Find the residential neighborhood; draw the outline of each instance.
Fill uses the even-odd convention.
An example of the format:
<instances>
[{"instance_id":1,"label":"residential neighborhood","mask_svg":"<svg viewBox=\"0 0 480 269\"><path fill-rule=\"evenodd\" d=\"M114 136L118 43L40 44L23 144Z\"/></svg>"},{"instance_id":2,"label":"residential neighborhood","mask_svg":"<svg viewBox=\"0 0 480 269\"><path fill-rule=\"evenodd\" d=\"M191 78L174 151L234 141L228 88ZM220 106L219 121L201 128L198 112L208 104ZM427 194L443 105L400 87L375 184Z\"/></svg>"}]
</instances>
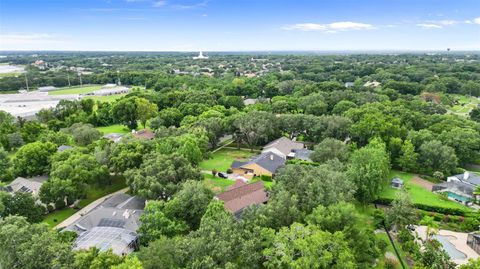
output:
<instances>
[{"instance_id":1,"label":"residential neighborhood","mask_svg":"<svg viewBox=\"0 0 480 269\"><path fill-rule=\"evenodd\" d=\"M480 3L476 0L329 1L113 0L56 1L50 0L0 0L0 269L396 269L480 269Z\"/></svg>"}]
</instances>

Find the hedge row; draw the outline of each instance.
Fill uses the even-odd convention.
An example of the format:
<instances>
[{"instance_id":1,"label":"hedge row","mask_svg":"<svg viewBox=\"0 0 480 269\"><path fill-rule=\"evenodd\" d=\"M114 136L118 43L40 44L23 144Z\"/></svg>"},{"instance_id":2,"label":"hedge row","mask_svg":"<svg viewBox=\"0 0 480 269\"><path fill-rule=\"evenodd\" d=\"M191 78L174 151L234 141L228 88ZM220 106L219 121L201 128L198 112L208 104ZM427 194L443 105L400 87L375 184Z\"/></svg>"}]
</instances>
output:
<instances>
[{"instance_id":1,"label":"hedge row","mask_svg":"<svg viewBox=\"0 0 480 269\"><path fill-rule=\"evenodd\" d=\"M414 203L415 208L427 211L434 212L439 212L437 213L452 215L465 216L469 211L463 209L455 208L451 208L435 206L428 205L422 204ZM388 198L379 198L373 202L378 203L376 204L390 205L393 200L394 199Z\"/></svg>"}]
</instances>

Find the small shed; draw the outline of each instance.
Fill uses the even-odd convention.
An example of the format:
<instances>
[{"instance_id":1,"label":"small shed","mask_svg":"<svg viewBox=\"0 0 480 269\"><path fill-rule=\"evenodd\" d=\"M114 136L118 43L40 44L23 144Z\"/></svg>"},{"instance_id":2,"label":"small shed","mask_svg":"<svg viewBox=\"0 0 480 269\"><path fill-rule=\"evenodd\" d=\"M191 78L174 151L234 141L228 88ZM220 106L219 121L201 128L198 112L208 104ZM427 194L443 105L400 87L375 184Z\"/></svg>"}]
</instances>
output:
<instances>
[{"instance_id":1,"label":"small shed","mask_svg":"<svg viewBox=\"0 0 480 269\"><path fill-rule=\"evenodd\" d=\"M398 178L393 178L391 181L391 186L392 188L401 189L403 187L404 183L404 181L402 179Z\"/></svg>"}]
</instances>

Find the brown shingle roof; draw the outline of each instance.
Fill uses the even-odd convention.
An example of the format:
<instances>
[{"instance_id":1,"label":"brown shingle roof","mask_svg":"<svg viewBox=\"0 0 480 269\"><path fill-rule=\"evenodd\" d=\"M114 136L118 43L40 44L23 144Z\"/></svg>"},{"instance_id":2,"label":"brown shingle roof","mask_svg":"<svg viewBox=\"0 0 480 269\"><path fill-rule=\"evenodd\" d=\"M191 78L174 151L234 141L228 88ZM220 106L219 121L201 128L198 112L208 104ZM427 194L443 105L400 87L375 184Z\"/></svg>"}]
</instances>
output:
<instances>
[{"instance_id":1,"label":"brown shingle roof","mask_svg":"<svg viewBox=\"0 0 480 269\"><path fill-rule=\"evenodd\" d=\"M226 191L217 195L216 197L224 202L225 208L231 212L234 213L238 212L247 207L251 205L256 205L264 203L269 200L262 181L259 181L251 184L244 184L236 183L237 187Z\"/></svg>"},{"instance_id":2,"label":"brown shingle roof","mask_svg":"<svg viewBox=\"0 0 480 269\"><path fill-rule=\"evenodd\" d=\"M155 138L155 133L147 129L142 129L144 130L136 131L133 135L137 138L151 139Z\"/></svg>"}]
</instances>

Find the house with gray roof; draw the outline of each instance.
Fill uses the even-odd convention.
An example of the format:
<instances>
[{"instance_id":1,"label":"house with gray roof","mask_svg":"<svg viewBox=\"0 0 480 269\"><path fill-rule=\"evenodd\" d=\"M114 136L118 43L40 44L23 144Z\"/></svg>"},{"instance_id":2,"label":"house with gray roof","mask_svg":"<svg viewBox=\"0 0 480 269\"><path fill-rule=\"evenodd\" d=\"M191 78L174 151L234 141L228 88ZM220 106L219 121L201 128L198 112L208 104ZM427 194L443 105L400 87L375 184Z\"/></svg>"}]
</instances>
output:
<instances>
[{"instance_id":1,"label":"house with gray roof","mask_svg":"<svg viewBox=\"0 0 480 269\"><path fill-rule=\"evenodd\" d=\"M62 145L57 148L57 152L62 152L68 150L73 149L73 147L66 145Z\"/></svg>"},{"instance_id":2,"label":"house with gray roof","mask_svg":"<svg viewBox=\"0 0 480 269\"><path fill-rule=\"evenodd\" d=\"M285 165L286 160L282 157L272 152L267 151L253 157L247 161L234 161L231 166L233 173L240 175L248 179L250 179L256 176L266 175L269 176L273 176L277 170L281 167Z\"/></svg>"},{"instance_id":3,"label":"house with gray roof","mask_svg":"<svg viewBox=\"0 0 480 269\"><path fill-rule=\"evenodd\" d=\"M139 247L138 236L136 232L140 225L140 216L144 213L145 200L138 197L122 193L118 193L110 197L76 221L65 228L65 230L77 232L78 236L75 241L75 249L88 249L91 247L96 247L102 251L110 249L117 255L127 255Z\"/></svg>"},{"instance_id":4,"label":"house with gray roof","mask_svg":"<svg viewBox=\"0 0 480 269\"><path fill-rule=\"evenodd\" d=\"M474 193L475 188L480 185L480 176L474 173L466 172L462 174L447 177L447 181L433 186L432 189L433 192L442 193L446 193L449 199L468 205L477 198Z\"/></svg>"},{"instance_id":5,"label":"house with gray roof","mask_svg":"<svg viewBox=\"0 0 480 269\"><path fill-rule=\"evenodd\" d=\"M26 178L22 177L18 177L9 184L4 187L3 189L8 192L12 193L21 192L30 193L34 196L38 196L40 189L44 182L48 180L48 176L38 176L36 177Z\"/></svg>"},{"instance_id":6,"label":"house with gray roof","mask_svg":"<svg viewBox=\"0 0 480 269\"><path fill-rule=\"evenodd\" d=\"M285 137L281 137L269 143L263 147L262 153L268 152L272 152L280 156L285 159L290 158L294 158L295 156L295 152L293 151L305 148L304 144L300 142L294 141L290 139Z\"/></svg>"},{"instance_id":7,"label":"house with gray roof","mask_svg":"<svg viewBox=\"0 0 480 269\"><path fill-rule=\"evenodd\" d=\"M108 133L103 136L103 138L107 139L115 143L119 142L123 137L123 135L118 133Z\"/></svg>"}]
</instances>

